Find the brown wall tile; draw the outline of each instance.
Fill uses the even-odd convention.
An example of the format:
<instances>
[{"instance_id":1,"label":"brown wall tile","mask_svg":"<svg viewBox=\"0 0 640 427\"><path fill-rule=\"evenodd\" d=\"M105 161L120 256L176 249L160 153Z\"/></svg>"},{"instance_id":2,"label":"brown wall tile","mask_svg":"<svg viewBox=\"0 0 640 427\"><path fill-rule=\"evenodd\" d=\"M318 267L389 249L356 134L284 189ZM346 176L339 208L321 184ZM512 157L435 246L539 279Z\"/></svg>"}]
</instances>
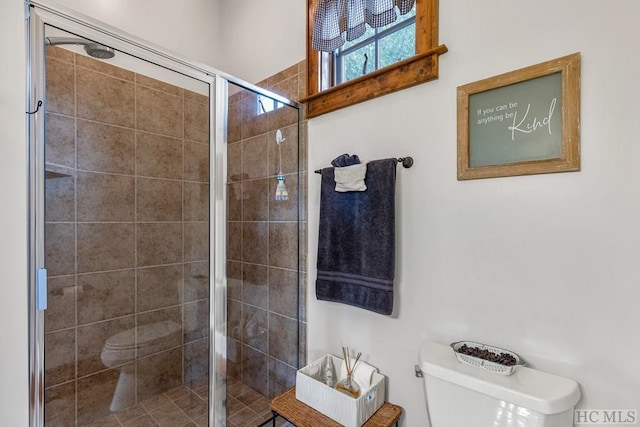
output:
<instances>
[{"instance_id":1,"label":"brown wall tile","mask_svg":"<svg viewBox=\"0 0 640 427\"><path fill-rule=\"evenodd\" d=\"M207 337L209 329L209 300L207 299L197 301L184 304L184 342L186 343L195 341Z\"/></svg>"},{"instance_id":2,"label":"brown wall tile","mask_svg":"<svg viewBox=\"0 0 640 427\"><path fill-rule=\"evenodd\" d=\"M146 88L154 89L168 93L175 96L183 96L183 89L179 87L170 84L141 74L136 74L135 77L137 85L148 87Z\"/></svg>"},{"instance_id":3,"label":"brown wall tile","mask_svg":"<svg viewBox=\"0 0 640 427\"><path fill-rule=\"evenodd\" d=\"M187 100L194 101L198 102L202 104L208 104L209 102L209 96L186 89L184 89L184 98ZM202 87L198 89L200 89L208 91L209 87L208 88L209 85L202 84Z\"/></svg>"},{"instance_id":4,"label":"brown wall tile","mask_svg":"<svg viewBox=\"0 0 640 427\"><path fill-rule=\"evenodd\" d=\"M94 223L82 223L77 225L78 233L78 272L86 272L112 270L134 267L135 258L135 229L133 223L110 223L106 224Z\"/></svg>"},{"instance_id":5,"label":"brown wall tile","mask_svg":"<svg viewBox=\"0 0 640 427\"><path fill-rule=\"evenodd\" d=\"M243 179L260 178L265 177L269 174L268 164L266 161L268 154L268 144L267 135L265 134L244 141L242 150L243 174ZM277 146L274 139L270 139L274 143L271 145Z\"/></svg>"},{"instance_id":6,"label":"brown wall tile","mask_svg":"<svg viewBox=\"0 0 640 427\"><path fill-rule=\"evenodd\" d=\"M47 95L46 112L53 112L70 116L75 115L75 98L76 94L75 85L75 66L66 62L62 62L48 57L46 60L46 87Z\"/></svg>"},{"instance_id":7,"label":"brown wall tile","mask_svg":"<svg viewBox=\"0 0 640 427\"><path fill-rule=\"evenodd\" d=\"M228 337L242 341L243 339L243 319L242 310L243 306L240 302L233 300L227 300L227 333Z\"/></svg>"},{"instance_id":8,"label":"brown wall tile","mask_svg":"<svg viewBox=\"0 0 640 427\"><path fill-rule=\"evenodd\" d=\"M137 129L163 135L174 137L183 137L183 132L182 128L183 118L182 97L174 96L166 93L140 86L137 89L136 107Z\"/></svg>"},{"instance_id":9,"label":"brown wall tile","mask_svg":"<svg viewBox=\"0 0 640 427\"><path fill-rule=\"evenodd\" d=\"M48 298L48 307L45 313L45 331L49 332L71 327L76 325L75 309L76 305L76 287L75 276L52 277L48 278L47 282Z\"/></svg>"},{"instance_id":10,"label":"brown wall tile","mask_svg":"<svg viewBox=\"0 0 640 427\"><path fill-rule=\"evenodd\" d=\"M139 267L145 266L169 264L182 262L182 223L138 223L137 228L137 263Z\"/></svg>"},{"instance_id":11,"label":"brown wall tile","mask_svg":"<svg viewBox=\"0 0 640 427\"><path fill-rule=\"evenodd\" d=\"M289 126L296 125L298 118L298 110L293 107L285 105L285 106L272 111L267 114L268 122L268 129L273 130Z\"/></svg>"},{"instance_id":12,"label":"brown wall tile","mask_svg":"<svg viewBox=\"0 0 640 427\"><path fill-rule=\"evenodd\" d=\"M209 146L204 144L185 141L184 144L184 179L188 181L208 182L210 181L209 172Z\"/></svg>"},{"instance_id":13,"label":"brown wall tile","mask_svg":"<svg viewBox=\"0 0 640 427\"><path fill-rule=\"evenodd\" d=\"M104 172L132 175L135 169L134 157L135 149L135 130L84 120L77 120L78 146L77 150L78 168L89 171Z\"/></svg>"},{"instance_id":14,"label":"brown wall tile","mask_svg":"<svg viewBox=\"0 0 640 427\"><path fill-rule=\"evenodd\" d=\"M75 201L75 180L73 176L66 176L64 177L49 178L45 179L45 220L50 222L55 221L64 221L71 222L75 221L76 210Z\"/></svg>"},{"instance_id":15,"label":"brown wall tile","mask_svg":"<svg viewBox=\"0 0 640 427\"><path fill-rule=\"evenodd\" d=\"M208 221L209 215L209 185L196 183L184 182L184 221Z\"/></svg>"},{"instance_id":16,"label":"brown wall tile","mask_svg":"<svg viewBox=\"0 0 640 427\"><path fill-rule=\"evenodd\" d=\"M246 178L243 174L243 166L242 143L237 143L235 144L229 144L227 150L227 174L229 181L234 182L238 182Z\"/></svg>"},{"instance_id":17,"label":"brown wall tile","mask_svg":"<svg viewBox=\"0 0 640 427\"><path fill-rule=\"evenodd\" d=\"M182 300L182 264L156 267L143 268L137 269L137 287L136 298L138 311L142 312L175 305L180 304Z\"/></svg>"},{"instance_id":18,"label":"brown wall tile","mask_svg":"<svg viewBox=\"0 0 640 427\"><path fill-rule=\"evenodd\" d=\"M267 352L269 341L268 336L269 328L268 324L269 316L267 311L247 304L243 304L242 342L262 352Z\"/></svg>"},{"instance_id":19,"label":"brown wall tile","mask_svg":"<svg viewBox=\"0 0 640 427\"><path fill-rule=\"evenodd\" d=\"M269 292L268 296L269 302L269 310L276 313L293 318L297 317L298 313L297 302L298 304L298 273L294 270L288 270L276 268L269 268Z\"/></svg>"},{"instance_id":20,"label":"brown wall tile","mask_svg":"<svg viewBox=\"0 0 640 427\"><path fill-rule=\"evenodd\" d=\"M264 395L268 395L268 359L266 354L257 351L247 346L243 346L243 358L242 381L248 386ZM248 425L246 424L238 424L241 425Z\"/></svg>"},{"instance_id":21,"label":"brown wall tile","mask_svg":"<svg viewBox=\"0 0 640 427\"><path fill-rule=\"evenodd\" d=\"M242 185L242 217L243 221L267 221L269 218L269 207L271 195L275 194L275 189L273 193L269 193L269 183L267 179L259 179L257 180L244 181Z\"/></svg>"},{"instance_id":22,"label":"brown wall tile","mask_svg":"<svg viewBox=\"0 0 640 427\"><path fill-rule=\"evenodd\" d=\"M208 386L209 364L209 343L208 339L204 339L185 344L184 349L184 381L187 386L194 388Z\"/></svg>"},{"instance_id":23,"label":"brown wall tile","mask_svg":"<svg viewBox=\"0 0 640 427\"><path fill-rule=\"evenodd\" d=\"M258 264L266 265L269 259L269 223L265 222L243 222L243 261Z\"/></svg>"},{"instance_id":24,"label":"brown wall tile","mask_svg":"<svg viewBox=\"0 0 640 427\"><path fill-rule=\"evenodd\" d=\"M242 261L243 257L243 247L242 243L243 237L243 222L228 222L227 235L227 259L230 260Z\"/></svg>"},{"instance_id":25,"label":"brown wall tile","mask_svg":"<svg viewBox=\"0 0 640 427\"><path fill-rule=\"evenodd\" d=\"M261 308L268 309L269 295L268 297L269 285L269 269L265 266L253 264L243 263L243 279L242 283L243 295L243 302Z\"/></svg>"},{"instance_id":26,"label":"brown wall tile","mask_svg":"<svg viewBox=\"0 0 640 427\"><path fill-rule=\"evenodd\" d=\"M45 265L48 271L49 276L67 275L75 273L76 266L75 265L76 246L75 241L75 225L72 223L46 223L45 228L45 246L46 258Z\"/></svg>"},{"instance_id":27,"label":"brown wall tile","mask_svg":"<svg viewBox=\"0 0 640 427\"><path fill-rule=\"evenodd\" d=\"M182 348L171 349L151 356L142 358L137 360L137 397L139 401L152 397L176 387L182 383ZM151 415L163 425L173 425L178 426L187 423L189 419L178 408L174 406L177 411L177 415L173 414L165 413L163 408L159 408L151 411ZM175 418L181 414L182 418Z\"/></svg>"},{"instance_id":28,"label":"brown wall tile","mask_svg":"<svg viewBox=\"0 0 640 427\"><path fill-rule=\"evenodd\" d=\"M45 47L45 54L47 58L51 58L70 63L72 64L75 63L75 54L71 51L58 46L52 46L50 45Z\"/></svg>"},{"instance_id":29,"label":"brown wall tile","mask_svg":"<svg viewBox=\"0 0 640 427\"><path fill-rule=\"evenodd\" d=\"M296 380L296 369L281 362L273 358L269 358L269 392L268 396L272 398L295 386Z\"/></svg>"},{"instance_id":30,"label":"brown wall tile","mask_svg":"<svg viewBox=\"0 0 640 427\"><path fill-rule=\"evenodd\" d=\"M182 140L174 138L143 132L138 132L136 144L136 160L137 174L140 176L175 179L183 179L183 174L182 170L183 156L182 152L183 148Z\"/></svg>"},{"instance_id":31,"label":"brown wall tile","mask_svg":"<svg viewBox=\"0 0 640 427\"><path fill-rule=\"evenodd\" d=\"M228 298L234 299L242 302L243 295L242 282L242 269L243 263L239 262L231 261L227 261L227 294Z\"/></svg>"},{"instance_id":32,"label":"brown wall tile","mask_svg":"<svg viewBox=\"0 0 640 427\"><path fill-rule=\"evenodd\" d=\"M280 223L269 223L269 262L271 266L292 269L298 269L298 252L299 236L298 223L294 222L284 222Z\"/></svg>"},{"instance_id":33,"label":"brown wall tile","mask_svg":"<svg viewBox=\"0 0 640 427\"><path fill-rule=\"evenodd\" d=\"M242 358L242 344L238 341L229 337L227 340L227 378L228 382L232 378L237 379L241 378ZM227 397L227 411L228 415L232 415L231 406L231 399L229 395Z\"/></svg>"},{"instance_id":34,"label":"brown wall tile","mask_svg":"<svg viewBox=\"0 0 640 427\"><path fill-rule=\"evenodd\" d=\"M299 92L298 89L298 84L297 67L290 67L286 75L283 75L283 77L287 77L279 81L274 81L271 86L271 90L276 93L283 96L288 99L295 99Z\"/></svg>"},{"instance_id":35,"label":"brown wall tile","mask_svg":"<svg viewBox=\"0 0 640 427\"><path fill-rule=\"evenodd\" d=\"M227 191L227 220L232 221L238 221L242 220L242 204L243 200L242 189L242 182L236 182L234 183L229 183Z\"/></svg>"},{"instance_id":36,"label":"brown wall tile","mask_svg":"<svg viewBox=\"0 0 640 427\"><path fill-rule=\"evenodd\" d=\"M136 74L131 71L112 65L100 60L80 54L76 54L76 65L94 71L100 72L116 78L133 82Z\"/></svg>"},{"instance_id":37,"label":"brown wall tile","mask_svg":"<svg viewBox=\"0 0 640 427\"><path fill-rule=\"evenodd\" d=\"M73 379L75 374L75 329L69 329L45 334L45 346L47 350L45 353L45 387L50 387Z\"/></svg>"},{"instance_id":38,"label":"brown wall tile","mask_svg":"<svg viewBox=\"0 0 640 427\"><path fill-rule=\"evenodd\" d=\"M77 117L132 128L134 124L135 110L134 91L134 84L83 68L77 68L76 76L77 86Z\"/></svg>"},{"instance_id":39,"label":"brown wall tile","mask_svg":"<svg viewBox=\"0 0 640 427\"><path fill-rule=\"evenodd\" d=\"M134 221L134 205L135 183L133 176L114 175L98 173L78 172L77 176L78 210L78 221L87 222L94 221Z\"/></svg>"},{"instance_id":40,"label":"brown wall tile","mask_svg":"<svg viewBox=\"0 0 640 427\"><path fill-rule=\"evenodd\" d=\"M182 182L162 179L142 178L137 178L136 184L137 186L136 193L137 221L182 221Z\"/></svg>"},{"instance_id":41,"label":"brown wall tile","mask_svg":"<svg viewBox=\"0 0 640 427\"><path fill-rule=\"evenodd\" d=\"M135 309L135 270L124 270L102 273L77 275L78 293L78 305L80 309L77 314L78 324L85 324L133 314Z\"/></svg>"},{"instance_id":42,"label":"brown wall tile","mask_svg":"<svg viewBox=\"0 0 640 427\"><path fill-rule=\"evenodd\" d=\"M297 347L298 340L297 323L294 319L284 317L277 314L271 313L269 317L269 355L291 366L296 366L298 348Z\"/></svg>"},{"instance_id":43,"label":"brown wall tile","mask_svg":"<svg viewBox=\"0 0 640 427\"><path fill-rule=\"evenodd\" d=\"M46 145L46 162L71 167L75 167L75 151L76 147L75 138L75 118L63 116L57 114L47 113L45 123Z\"/></svg>"},{"instance_id":44,"label":"brown wall tile","mask_svg":"<svg viewBox=\"0 0 640 427\"><path fill-rule=\"evenodd\" d=\"M209 296L210 283L209 278L209 264L207 260L202 262L193 262L184 264L184 276L183 280L184 286L184 302L188 302L208 298Z\"/></svg>"},{"instance_id":45,"label":"brown wall tile","mask_svg":"<svg viewBox=\"0 0 640 427\"><path fill-rule=\"evenodd\" d=\"M201 261L208 260L209 256L209 222L186 222L184 225L184 245L185 261Z\"/></svg>"},{"instance_id":46,"label":"brown wall tile","mask_svg":"<svg viewBox=\"0 0 640 427\"><path fill-rule=\"evenodd\" d=\"M242 104L239 102L234 102L229 105L228 109L227 138L227 142L231 144L240 140L242 136L241 134L242 112Z\"/></svg>"},{"instance_id":47,"label":"brown wall tile","mask_svg":"<svg viewBox=\"0 0 640 427\"><path fill-rule=\"evenodd\" d=\"M76 395L75 382L67 382L69 383L46 389L44 393L45 409L44 421L47 426L67 426L74 425L76 412Z\"/></svg>"},{"instance_id":48,"label":"brown wall tile","mask_svg":"<svg viewBox=\"0 0 640 427\"><path fill-rule=\"evenodd\" d=\"M195 102L190 100L184 100L184 138L190 140L205 143L209 143L209 111L208 104L204 104L199 102Z\"/></svg>"}]
</instances>

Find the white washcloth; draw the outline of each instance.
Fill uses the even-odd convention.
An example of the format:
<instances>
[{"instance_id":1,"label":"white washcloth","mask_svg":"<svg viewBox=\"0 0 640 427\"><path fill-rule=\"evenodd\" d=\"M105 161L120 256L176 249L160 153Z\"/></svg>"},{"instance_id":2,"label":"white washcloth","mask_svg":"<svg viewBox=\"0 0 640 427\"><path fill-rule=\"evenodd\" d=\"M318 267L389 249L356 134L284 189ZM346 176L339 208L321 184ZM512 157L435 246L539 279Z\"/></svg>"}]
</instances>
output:
<instances>
[{"instance_id":1,"label":"white washcloth","mask_svg":"<svg viewBox=\"0 0 640 427\"><path fill-rule=\"evenodd\" d=\"M340 192L361 191L365 191L367 188L364 181L367 169L366 163L362 163L344 167L337 167L334 169L335 191Z\"/></svg>"},{"instance_id":2,"label":"white washcloth","mask_svg":"<svg viewBox=\"0 0 640 427\"><path fill-rule=\"evenodd\" d=\"M358 384L362 389L368 389L371 385L373 374L375 372L377 372L377 368L374 367L360 360L359 360L354 369L353 374L353 378ZM342 360L340 371L340 379L346 378L347 374L346 363Z\"/></svg>"}]
</instances>

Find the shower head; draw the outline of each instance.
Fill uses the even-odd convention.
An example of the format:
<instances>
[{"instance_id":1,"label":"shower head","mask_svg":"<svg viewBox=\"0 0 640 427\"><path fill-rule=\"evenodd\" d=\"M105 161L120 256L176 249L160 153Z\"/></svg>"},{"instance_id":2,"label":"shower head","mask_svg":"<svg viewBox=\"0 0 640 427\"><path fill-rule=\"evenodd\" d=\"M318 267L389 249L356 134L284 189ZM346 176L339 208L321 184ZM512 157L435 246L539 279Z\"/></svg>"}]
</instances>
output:
<instances>
[{"instance_id":1,"label":"shower head","mask_svg":"<svg viewBox=\"0 0 640 427\"><path fill-rule=\"evenodd\" d=\"M79 38L65 37L45 37L46 45L52 45L50 46L70 44L83 46L85 51L89 56L100 59L109 59L115 57L115 51L111 48L103 45Z\"/></svg>"},{"instance_id":2,"label":"shower head","mask_svg":"<svg viewBox=\"0 0 640 427\"><path fill-rule=\"evenodd\" d=\"M95 58L102 59L110 59L114 57L115 53L113 49L109 47L100 44L94 43L84 44L84 49L87 54Z\"/></svg>"}]
</instances>

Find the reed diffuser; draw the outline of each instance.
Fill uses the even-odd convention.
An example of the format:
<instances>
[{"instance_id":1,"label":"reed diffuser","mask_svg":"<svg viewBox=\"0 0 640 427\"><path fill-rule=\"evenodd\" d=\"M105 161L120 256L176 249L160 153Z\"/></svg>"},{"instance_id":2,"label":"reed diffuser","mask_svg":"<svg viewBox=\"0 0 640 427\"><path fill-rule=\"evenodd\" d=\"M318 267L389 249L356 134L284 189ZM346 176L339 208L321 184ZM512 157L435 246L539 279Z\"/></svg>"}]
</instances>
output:
<instances>
[{"instance_id":1,"label":"reed diffuser","mask_svg":"<svg viewBox=\"0 0 640 427\"><path fill-rule=\"evenodd\" d=\"M336 389L349 395L357 399L360 395L360 388L356 381L353 378L353 373L356 366L361 356L361 352L358 353L353 364L349 355L349 351L348 347L342 347L345 364L347 372L346 378L341 379L336 386Z\"/></svg>"}]
</instances>

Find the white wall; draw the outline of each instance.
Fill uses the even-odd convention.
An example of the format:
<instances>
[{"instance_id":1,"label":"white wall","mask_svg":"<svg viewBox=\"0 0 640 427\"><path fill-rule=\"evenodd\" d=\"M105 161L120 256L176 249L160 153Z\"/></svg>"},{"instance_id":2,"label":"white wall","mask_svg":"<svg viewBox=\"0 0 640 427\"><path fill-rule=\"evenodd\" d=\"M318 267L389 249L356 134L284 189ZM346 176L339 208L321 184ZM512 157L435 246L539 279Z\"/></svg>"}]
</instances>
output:
<instances>
[{"instance_id":1,"label":"white wall","mask_svg":"<svg viewBox=\"0 0 640 427\"><path fill-rule=\"evenodd\" d=\"M24 9L21 1L3 2L0 11L0 37L4 42L1 50L3 58L0 70L0 192L2 199L2 207L0 211L0 274L0 340L2 347L0 354L0 414L1 424L9 426L26 426L28 422L28 339L26 255L27 251L27 216L26 121L25 50Z\"/></svg>"},{"instance_id":2,"label":"white wall","mask_svg":"<svg viewBox=\"0 0 640 427\"><path fill-rule=\"evenodd\" d=\"M306 1L300 0L219 0L222 28L221 62L218 68L247 81L255 83L301 61L305 57Z\"/></svg>"},{"instance_id":3,"label":"white wall","mask_svg":"<svg viewBox=\"0 0 640 427\"><path fill-rule=\"evenodd\" d=\"M217 68L220 61L221 17L218 7L218 0L182 0L178 2L174 0L54 0L49 3L71 9L110 25L191 59Z\"/></svg>"},{"instance_id":4,"label":"white wall","mask_svg":"<svg viewBox=\"0 0 640 427\"><path fill-rule=\"evenodd\" d=\"M440 3L440 39L451 50L441 58L441 79L309 121L309 170L320 168L341 152L356 153L366 159L411 155L417 163L411 170L398 169L398 193L396 290L399 306L396 317L386 317L347 306L316 301L312 285L308 310L308 346L310 360L326 352L338 353L342 344L357 350L389 377L389 400L405 407L404 427L427 426L421 382L412 374L421 340L429 339L447 343L466 338L513 349L538 369L577 379L583 390L582 408L640 408L640 372L633 363L639 353L640 297L640 169L637 165L640 154L636 125L640 109L637 102L637 71L640 66L640 33L637 26L640 4L634 0L620 0L613 7L605 2L575 0L526 2L461 0ZM581 135L582 167L581 172L458 182L456 178L456 86L578 51L582 52L582 96ZM309 174L309 267L311 284L315 277L319 198L319 177Z\"/></svg>"}]
</instances>

